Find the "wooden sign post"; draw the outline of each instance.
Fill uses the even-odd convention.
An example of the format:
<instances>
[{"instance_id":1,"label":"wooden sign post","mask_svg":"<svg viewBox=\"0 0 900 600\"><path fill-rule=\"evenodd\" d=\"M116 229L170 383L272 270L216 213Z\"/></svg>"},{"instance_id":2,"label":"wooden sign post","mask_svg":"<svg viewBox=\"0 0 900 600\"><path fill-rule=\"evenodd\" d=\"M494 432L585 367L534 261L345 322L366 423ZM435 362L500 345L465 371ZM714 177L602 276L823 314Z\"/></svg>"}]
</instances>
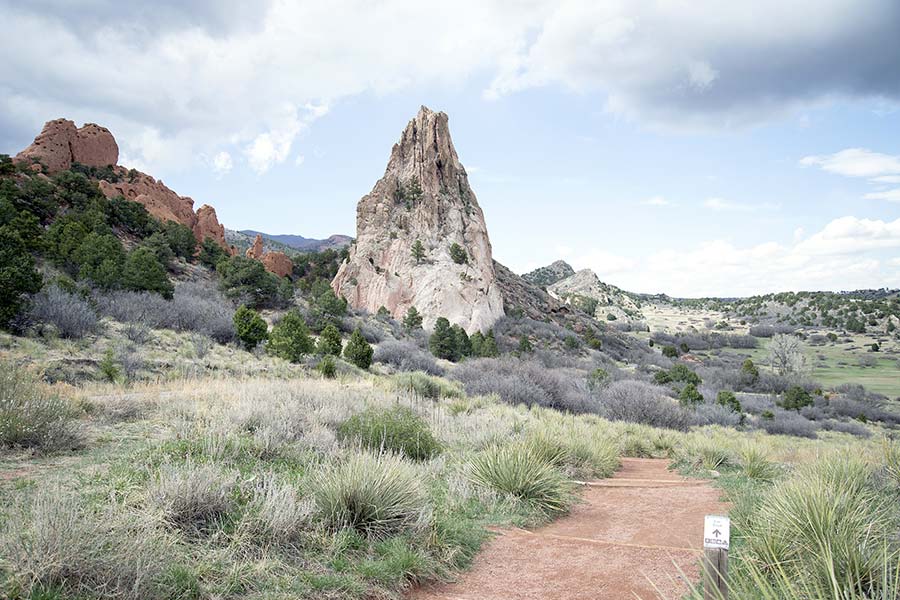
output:
<instances>
[{"instance_id":1,"label":"wooden sign post","mask_svg":"<svg viewBox=\"0 0 900 600\"><path fill-rule=\"evenodd\" d=\"M727 574L728 551L730 544L730 520L727 516L706 515L704 525L703 594L704 600L728 600Z\"/></svg>"}]
</instances>

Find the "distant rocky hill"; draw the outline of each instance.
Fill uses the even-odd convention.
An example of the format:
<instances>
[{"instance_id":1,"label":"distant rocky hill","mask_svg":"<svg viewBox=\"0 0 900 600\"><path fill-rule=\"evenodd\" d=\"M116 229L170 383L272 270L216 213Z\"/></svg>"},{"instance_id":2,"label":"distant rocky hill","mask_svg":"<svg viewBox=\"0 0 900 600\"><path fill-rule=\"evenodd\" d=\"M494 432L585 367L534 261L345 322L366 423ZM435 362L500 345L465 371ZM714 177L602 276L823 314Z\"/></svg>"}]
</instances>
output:
<instances>
[{"instance_id":1,"label":"distant rocky hill","mask_svg":"<svg viewBox=\"0 0 900 600\"><path fill-rule=\"evenodd\" d=\"M548 286L547 290L550 295L565 303L574 305L601 321L610 320L638 320L642 318L639 302L631 295L617 287L600 281L597 275L591 269L583 269Z\"/></svg>"},{"instance_id":2,"label":"distant rocky hill","mask_svg":"<svg viewBox=\"0 0 900 600\"><path fill-rule=\"evenodd\" d=\"M318 251L329 249L340 249L350 244L353 238L346 235L335 234L323 239L306 238L300 235L282 234L272 234L251 230L242 230L234 233L244 234L252 242L256 235L261 235L268 242L281 245L281 246L305 252Z\"/></svg>"},{"instance_id":3,"label":"distant rocky hill","mask_svg":"<svg viewBox=\"0 0 900 600\"><path fill-rule=\"evenodd\" d=\"M361 199L357 208L357 237L347 261L342 264L332 283L335 292L347 298L352 306L374 312L383 306L398 320L414 305L423 316L425 328L431 328L441 315L470 332L487 329L504 314L504 305L492 257L492 250L483 214L451 140L447 114L433 111L423 106L406 127L392 151L383 177L377 181L372 191Z\"/></svg>"},{"instance_id":4,"label":"distant rocky hill","mask_svg":"<svg viewBox=\"0 0 900 600\"><path fill-rule=\"evenodd\" d=\"M575 274L575 270L567 263L561 260L558 260L547 266L541 267L523 275L522 278L535 285L542 287L546 287Z\"/></svg>"}]
</instances>

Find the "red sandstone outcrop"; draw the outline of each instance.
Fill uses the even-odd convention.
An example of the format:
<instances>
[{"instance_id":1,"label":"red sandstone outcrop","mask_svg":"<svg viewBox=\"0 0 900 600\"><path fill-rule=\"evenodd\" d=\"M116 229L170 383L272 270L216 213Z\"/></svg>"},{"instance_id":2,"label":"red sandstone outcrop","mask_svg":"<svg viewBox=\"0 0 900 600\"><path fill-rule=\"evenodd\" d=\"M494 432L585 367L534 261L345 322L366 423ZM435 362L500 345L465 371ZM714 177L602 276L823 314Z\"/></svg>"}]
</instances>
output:
<instances>
[{"instance_id":1,"label":"red sandstone outcrop","mask_svg":"<svg viewBox=\"0 0 900 600\"><path fill-rule=\"evenodd\" d=\"M215 210L206 204L194 212L192 198L180 196L158 180L147 174L117 165L118 157L118 145L109 130L94 124L86 124L80 128L76 128L74 122L66 119L56 119L47 123L31 145L16 156L15 161L30 163L38 160L51 174L71 168L73 162L92 167L113 167L116 181L100 180L98 184L102 192L109 198L120 196L140 203L157 219L177 222L190 228L199 242L209 237L233 255L236 251L226 243L224 228L218 221Z\"/></svg>"},{"instance_id":2,"label":"red sandstone outcrop","mask_svg":"<svg viewBox=\"0 0 900 600\"><path fill-rule=\"evenodd\" d=\"M14 159L19 162L31 162L35 160L43 163L50 173L69 169L74 162L93 167L103 167L116 165L118 160L118 147L114 138L108 129L91 123L86 124L80 128L76 128L74 122L66 119L57 119L46 123L42 131L30 146L18 154Z\"/></svg>"},{"instance_id":3,"label":"red sandstone outcrop","mask_svg":"<svg viewBox=\"0 0 900 600\"><path fill-rule=\"evenodd\" d=\"M423 315L425 328L431 328L438 317L443 316L470 332L487 329L504 314L503 301L494 268L492 252L483 214L450 138L447 115L423 107L410 122L393 148L385 173L370 193L361 199L357 208L357 243L351 247L349 260L342 264L332 284L335 292L346 297L352 306L375 312L383 305L399 320L412 305ZM455 244L465 251L465 258L451 256L451 247Z\"/></svg>"},{"instance_id":4,"label":"red sandstone outcrop","mask_svg":"<svg viewBox=\"0 0 900 600\"><path fill-rule=\"evenodd\" d=\"M263 239L261 235L257 234L253 244L246 252L246 257L258 260L263 264L266 270L280 277L286 277L291 275L293 271L293 263L289 256L283 252L277 251L266 252L264 248Z\"/></svg>"}]
</instances>

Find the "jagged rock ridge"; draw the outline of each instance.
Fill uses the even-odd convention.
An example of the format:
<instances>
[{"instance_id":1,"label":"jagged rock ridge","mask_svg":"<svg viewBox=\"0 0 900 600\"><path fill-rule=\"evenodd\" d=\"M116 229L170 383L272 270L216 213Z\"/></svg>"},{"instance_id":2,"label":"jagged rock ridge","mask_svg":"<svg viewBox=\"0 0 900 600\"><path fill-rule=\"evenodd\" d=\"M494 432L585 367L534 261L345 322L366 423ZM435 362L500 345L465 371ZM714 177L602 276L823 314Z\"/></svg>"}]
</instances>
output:
<instances>
[{"instance_id":1,"label":"jagged rock ridge","mask_svg":"<svg viewBox=\"0 0 900 600\"><path fill-rule=\"evenodd\" d=\"M549 294L560 301L582 305L584 297L597 301L593 314L597 319L607 320L611 314L617 319L636 320L643 318L639 304L627 293L615 286L600 281L597 275L591 269L583 269L570 276L555 282L547 288Z\"/></svg>"},{"instance_id":2,"label":"jagged rock ridge","mask_svg":"<svg viewBox=\"0 0 900 600\"><path fill-rule=\"evenodd\" d=\"M357 205L357 242L351 246L349 260L342 264L332 284L335 292L346 297L352 306L374 312L384 305L396 319L402 318L410 306L414 306L424 315L424 325L429 329L440 315L472 332L489 328L503 313L503 299L496 279L491 247L483 214L450 138L447 115L422 107L404 130L398 143L394 145L384 175ZM465 250L465 261L450 256L453 243ZM412 252L421 243L420 257L416 258Z\"/></svg>"},{"instance_id":3,"label":"jagged rock ridge","mask_svg":"<svg viewBox=\"0 0 900 600\"><path fill-rule=\"evenodd\" d=\"M229 252L234 252L225 241L224 227L219 223L214 207L203 205L195 213L192 198L180 196L158 180L144 173L118 165L118 146L111 132L104 127L89 123L78 129L72 120L56 119L46 123L31 145L15 156L17 162L31 164L38 170L42 168L51 174L69 169L76 163L89 167L101 168L110 167L105 179L99 179L98 184L102 192L109 198L120 196L141 203L155 218L178 222L190 228L199 242L211 237Z\"/></svg>"},{"instance_id":4,"label":"jagged rock ridge","mask_svg":"<svg viewBox=\"0 0 900 600\"><path fill-rule=\"evenodd\" d=\"M547 266L541 267L523 275L522 278L532 284L544 287L551 285L576 273L569 264L562 260L558 260Z\"/></svg>"}]
</instances>

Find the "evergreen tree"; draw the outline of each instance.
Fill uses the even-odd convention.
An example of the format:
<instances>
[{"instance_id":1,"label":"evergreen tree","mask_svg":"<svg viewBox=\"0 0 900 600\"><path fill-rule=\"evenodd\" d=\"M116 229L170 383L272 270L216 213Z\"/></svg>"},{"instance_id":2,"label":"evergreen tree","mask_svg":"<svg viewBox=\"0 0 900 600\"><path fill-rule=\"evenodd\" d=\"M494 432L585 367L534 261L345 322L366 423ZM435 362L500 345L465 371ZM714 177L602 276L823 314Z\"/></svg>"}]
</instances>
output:
<instances>
[{"instance_id":1,"label":"evergreen tree","mask_svg":"<svg viewBox=\"0 0 900 600\"><path fill-rule=\"evenodd\" d=\"M175 255L188 260L192 260L197 248L197 243L196 238L190 228L174 221L167 221L163 226L163 233L171 249ZM215 244L217 248L219 244Z\"/></svg>"},{"instance_id":2,"label":"evergreen tree","mask_svg":"<svg viewBox=\"0 0 900 600\"><path fill-rule=\"evenodd\" d=\"M165 269L151 249L144 247L138 247L130 253L125 261L121 279L123 287L130 290L155 292L170 300L173 296L174 288L169 280Z\"/></svg>"},{"instance_id":3,"label":"evergreen tree","mask_svg":"<svg viewBox=\"0 0 900 600\"><path fill-rule=\"evenodd\" d=\"M343 351L344 358L361 369L368 369L372 362L373 350L371 346L362 335L361 331L357 326Z\"/></svg>"},{"instance_id":4,"label":"evergreen tree","mask_svg":"<svg viewBox=\"0 0 900 600\"><path fill-rule=\"evenodd\" d=\"M810 394L802 386L794 385L784 392L781 403L782 407L788 410L799 410L804 407L813 404L813 400Z\"/></svg>"},{"instance_id":5,"label":"evergreen tree","mask_svg":"<svg viewBox=\"0 0 900 600\"><path fill-rule=\"evenodd\" d=\"M208 237L203 240L200 246L200 251L198 257L200 263L208 267L215 269L219 263L229 258L229 256L225 251L214 239Z\"/></svg>"},{"instance_id":6,"label":"evergreen tree","mask_svg":"<svg viewBox=\"0 0 900 600\"><path fill-rule=\"evenodd\" d=\"M340 356L342 352L342 342L340 333L334 325L330 324L324 328L319 337L317 344L317 353L327 355Z\"/></svg>"},{"instance_id":7,"label":"evergreen tree","mask_svg":"<svg viewBox=\"0 0 900 600\"><path fill-rule=\"evenodd\" d=\"M453 335L455 352L454 360L458 360L472 355L472 349L470 340L464 329L460 326L455 324L450 328Z\"/></svg>"},{"instance_id":8,"label":"evergreen tree","mask_svg":"<svg viewBox=\"0 0 900 600\"><path fill-rule=\"evenodd\" d=\"M443 317L439 317L435 324L435 328L429 339L429 349L434 356L452 361L456 359L456 340L450 324L447 318Z\"/></svg>"},{"instance_id":9,"label":"evergreen tree","mask_svg":"<svg viewBox=\"0 0 900 600\"><path fill-rule=\"evenodd\" d=\"M423 320L422 316L418 311L415 306L411 306L408 310L403 320L403 325L407 332L409 332L421 328Z\"/></svg>"},{"instance_id":10,"label":"evergreen tree","mask_svg":"<svg viewBox=\"0 0 900 600\"><path fill-rule=\"evenodd\" d=\"M752 385L758 381L760 373L758 369L750 358L747 358L743 363L741 369L741 374L742 378Z\"/></svg>"},{"instance_id":11,"label":"evergreen tree","mask_svg":"<svg viewBox=\"0 0 900 600\"><path fill-rule=\"evenodd\" d=\"M735 394L729 390L722 390L718 392L716 400L718 404L730 408L733 412L742 413L742 407Z\"/></svg>"},{"instance_id":12,"label":"evergreen tree","mask_svg":"<svg viewBox=\"0 0 900 600\"><path fill-rule=\"evenodd\" d=\"M679 395L680 404L687 406L695 405L703 402L704 398L693 383L687 383L682 389Z\"/></svg>"},{"instance_id":13,"label":"evergreen tree","mask_svg":"<svg viewBox=\"0 0 900 600\"><path fill-rule=\"evenodd\" d=\"M277 323L273 326L266 349L268 353L297 364L305 354L313 353L314 343L310 336L304 320L297 311L291 310Z\"/></svg>"},{"instance_id":14,"label":"evergreen tree","mask_svg":"<svg viewBox=\"0 0 900 600\"><path fill-rule=\"evenodd\" d=\"M149 249L153 252L160 263L167 269L169 269L175 257L175 254L172 249L166 236L162 233L157 232L144 239L141 246Z\"/></svg>"},{"instance_id":15,"label":"evergreen tree","mask_svg":"<svg viewBox=\"0 0 900 600\"><path fill-rule=\"evenodd\" d=\"M36 272L34 260L20 236L14 231L5 226L0 228L0 327L7 327L9 323L23 308L25 294L37 293L40 289L42 280L40 273Z\"/></svg>"},{"instance_id":16,"label":"evergreen tree","mask_svg":"<svg viewBox=\"0 0 900 600\"><path fill-rule=\"evenodd\" d=\"M120 241L112 234L100 234L93 232L87 235L72 255L72 261L76 268L79 278L89 280L99 287L105 289L113 289L119 287L122 277L122 271L125 260L125 252Z\"/></svg>"},{"instance_id":17,"label":"evergreen tree","mask_svg":"<svg viewBox=\"0 0 900 600\"><path fill-rule=\"evenodd\" d=\"M484 335L480 331L476 331L470 338L470 343L472 351L472 356L478 357L483 356L482 351L484 340Z\"/></svg>"},{"instance_id":18,"label":"evergreen tree","mask_svg":"<svg viewBox=\"0 0 900 600\"><path fill-rule=\"evenodd\" d=\"M416 262L416 264L420 264L423 259L424 259L426 254L425 249L422 243L419 239L416 239L412 247L411 253Z\"/></svg>"},{"instance_id":19,"label":"evergreen tree","mask_svg":"<svg viewBox=\"0 0 900 600\"><path fill-rule=\"evenodd\" d=\"M468 256L464 248L454 241L449 248L450 258L457 264L464 264L468 262Z\"/></svg>"},{"instance_id":20,"label":"evergreen tree","mask_svg":"<svg viewBox=\"0 0 900 600\"><path fill-rule=\"evenodd\" d=\"M256 311L250 308L245 305L241 305L234 314L233 321L236 335L247 350L251 350L268 337L268 331L267 324Z\"/></svg>"},{"instance_id":21,"label":"evergreen tree","mask_svg":"<svg viewBox=\"0 0 900 600\"><path fill-rule=\"evenodd\" d=\"M260 261L241 256L235 256L219 262L215 269L221 278L220 286L229 298L246 298L251 306L258 307L276 304L283 300L283 295L286 290L281 290L281 282L278 277L268 272Z\"/></svg>"},{"instance_id":22,"label":"evergreen tree","mask_svg":"<svg viewBox=\"0 0 900 600\"><path fill-rule=\"evenodd\" d=\"M495 357L499 356L499 351L494 334L493 330L489 329L481 346L481 351L480 356L485 357Z\"/></svg>"}]
</instances>

